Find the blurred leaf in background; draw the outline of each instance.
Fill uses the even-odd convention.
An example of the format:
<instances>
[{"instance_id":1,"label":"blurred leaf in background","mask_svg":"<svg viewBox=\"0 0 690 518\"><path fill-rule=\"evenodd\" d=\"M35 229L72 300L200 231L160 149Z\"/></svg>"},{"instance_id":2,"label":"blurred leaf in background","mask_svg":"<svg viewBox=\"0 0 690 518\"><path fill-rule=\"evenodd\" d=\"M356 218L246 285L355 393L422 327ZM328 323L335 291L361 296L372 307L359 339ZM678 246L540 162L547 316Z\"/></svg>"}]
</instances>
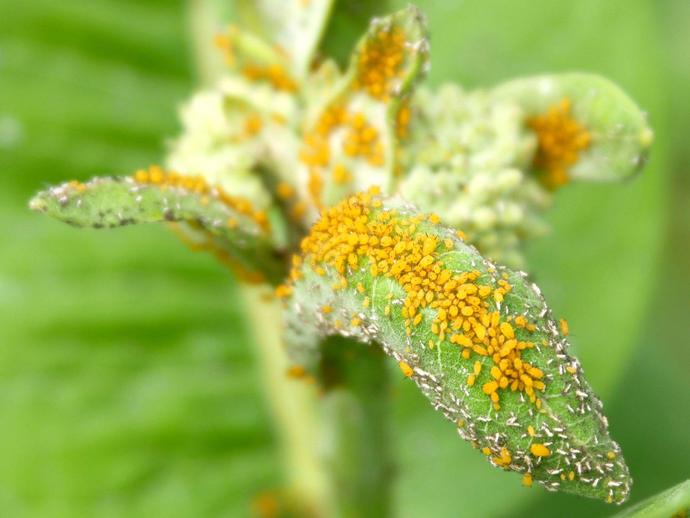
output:
<instances>
[{"instance_id":1,"label":"blurred leaf in background","mask_svg":"<svg viewBox=\"0 0 690 518\"><path fill-rule=\"evenodd\" d=\"M26 202L36 190L68 178L84 179L97 174L124 174L161 158L164 140L177 132L175 107L195 88L186 3L157 1L5 0L0 6L0 226L0 516L148 515L211 516L246 513L252 496L279 483L271 434L231 278L209 258L188 253L172 236L154 227L128 228L106 234L72 230L28 212ZM657 136L651 161L642 176L625 185L577 185L561 191L551 215L553 234L531 244L529 265L558 314L569 319L577 352L596 391L603 397L614 437L621 443L635 480L632 501L640 500L688 477L690 462L690 365L687 288L690 274L687 134L690 130L690 107L686 98L690 82L690 4L685 0L536 1L426 0L417 2L428 15L432 37L432 84L453 79L468 87L486 86L516 75L577 69L600 73L616 81L648 110ZM481 455L466 447L409 384L398 384L395 400L399 480L396 505L399 516L607 516L615 510L601 503L520 487L519 478L487 468Z\"/></svg>"},{"instance_id":2,"label":"blurred leaf in background","mask_svg":"<svg viewBox=\"0 0 690 518\"><path fill-rule=\"evenodd\" d=\"M67 178L85 179L96 174L131 173L136 167L161 160L164 139L177 132L176 107L193 90L185 4L181 2L97 1L34 2L0 2L0 167L4 184L0 194L0 418L0 516L214 516L233 510L246 510L252 495L276 483L270 432L253 369L252 351L247 347L230 276L209 258L189 253L175 237L152 225L103 234L72 230L27 213L26 200L31 192Z\"/></svg>"}]
</instances>

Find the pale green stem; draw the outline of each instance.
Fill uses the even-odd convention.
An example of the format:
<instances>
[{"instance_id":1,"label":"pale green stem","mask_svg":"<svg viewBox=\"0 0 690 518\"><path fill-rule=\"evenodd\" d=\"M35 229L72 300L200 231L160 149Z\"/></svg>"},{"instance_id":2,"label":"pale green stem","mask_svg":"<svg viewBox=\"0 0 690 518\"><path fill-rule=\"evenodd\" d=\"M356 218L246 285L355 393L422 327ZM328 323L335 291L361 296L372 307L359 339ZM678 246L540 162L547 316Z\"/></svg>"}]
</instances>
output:
<instances>
[{"instance_id":1,"label":"pale green stem","mask_svg":"<svg viewBox=\"0 0 690 518\"><path fill-rule=\"evenodd\" d=\"M210 0L188 0L187 5L189 24L189 33L191 41L191 48L193 55L194 66L202 86L211 86L222 73L223 69L223 59L222 54L214 45L214 36L224 29L222 21L227 19L227 14L224 5L229 3L228 1Z\"/></svg>"},{"instance_id":2,"label":"pale green stem","mask_svg":"<svg viewBox=\"0 0 690 518\"><path fill-rule=\"evenodd\" d=\"M315 385L289 378L286 373L289 366L281 339L282 308L279 301L273 297L270 288L263 286L240 285L239 289L248 320L247 325L252 336L256 351L262 385L277 434L289 493L299 507L316 516L329 516L329 490L323 462L319 454L319 422L315 410L317 406L317 390Z\"/></svg>"},{"instance_id":3,"label":"pale green stem","mask_svg":"<svg viewBox=\"0 0 690 518\"><path fill-rule=\"evenodd\" d=\"M385 357L380 350L342 339L334 339L327 344L324 364L326 384L324 393L318 396L316 385L291 379L285 374L289 366L281 339L282 308L267 286L240 285L239 289L248 320L247 324L254 343L263 389L278 438L289 496L299 513L319 517L384 517L389 514L390 504L391 470L387 437L387 394ZM189 0L192 42L197 70L204 85L211 85L222 73L222 61L212 43L213 35L221 26L223 3L217 0ZM367 24L360 12L360 33Z\"/></svg>"},{"instance_id":4,"label":"pale green stem","mask_svg":"<svg viewBox=\"0 0 690 518\"><path fill-rule=\"evenodd\" d=\"M368 346L347 338L333 337L324 342L323 374L325 393L322 403L324 453L337 516L347 518L374 517L385 517L390 515L393 465L390 459L389 436L389 386L386 365L386 356L377 345Z\"/></svg>"},{"instance_id":5,"label":"pale green stem","mask_svg":"<svg viewBox=\"0 0 690 518\"><path fill-rule=\"evenodd\" d=\"M266 286L241 285L239 289L248 319L247 324L253 338L263 389L279 442L290 499L300 509L312 516L332 516L346 518L389 516L392 475L388 431L388 401L389 387L384 355L380 348L339 337L328 339L323 345L322 394L318 395L316 385L290 378L286 375L289 365L281 340L282 307Z\"/></svg>"}]
</instances>

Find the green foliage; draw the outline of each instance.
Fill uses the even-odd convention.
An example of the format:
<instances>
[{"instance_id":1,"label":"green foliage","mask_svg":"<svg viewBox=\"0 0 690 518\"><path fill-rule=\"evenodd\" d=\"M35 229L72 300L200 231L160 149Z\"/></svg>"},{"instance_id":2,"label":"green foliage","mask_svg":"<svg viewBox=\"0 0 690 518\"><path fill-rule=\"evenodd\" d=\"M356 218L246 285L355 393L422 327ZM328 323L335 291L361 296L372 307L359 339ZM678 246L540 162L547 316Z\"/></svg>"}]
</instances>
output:
<instances>
[{"instance_id":1,"label":"green foliage","mask_svg":"<svg viewBox=\"0 0 690 518\"><path fill-rule=\"evenodd\" d=\"M30 207L77 227L110 228L143 223L180 222L186 224L185 231L193 246L208 247L238 264L244 271L259 273L273 283L280 282L284 267L275 250L276 244L270 233L270 225L266 228L249 213L241 211L237 201L225 198L217 191L198 192L193 181L191 188L176 186L140 184L133 178L98 178L85 183L69 182L39 194L31 200ZM202 181L200 188L206 188Z\"/></svg>"},{"instance_id":2,"label":"green foliage","mask_svg":"<svg viewBox=\"0 0 690 518\"><path fill-rule=\"evenodd\" d=\"M690 510L690 479L679 484L634 506L628 508L620 513L616 514L614 518L644 518L685 517Z\"/></svg>"},{"instance_id":3,"label":"green foliage","mask_svg":"<svg viewBox=\"0 0 690 518\"><path fill-rule=\"evenodd\" d=\"M3 421L3 512L14 514L65 515L103 513L197 515L244 509L247 496L274 482L277 470L253 378L239 312L227 308L234 295L233 285L208 260L190 257L172 238L141 227L106 237L66 230L25 213L25 200L46 181L126 170L159 160L162 136L174 133L172 107L191 89L187 60L181 59L183 20L167 2L5 2L0 44L3 51L2 112L2 163L7 181L2 193L2 342L6 368L1 380L7 397L0 409ZM670 135L660 132L649 174L626 188L574 189L562 193L552 218L557 231L531 248L530 264L560 314L569 315L578 352L594 386L610 396L621 378L626 387L615 400L616 435L622 438L636 476L635 499L655 491L685 469L688 458L678 431L687 428L676 408L687 389L682 361L661 370L663 350L683 354L674 344L684 343L662 309L670 298L663 287L649 296L655 270L660 238L664 145ZM450 70L471 84L489 84L506 76L576 65L614 76L652 111L655 128L664 128L660 101L666 94L656 19L648 2L570 3L535 2L528 5L427 2L434 35L434 76L447 78ZM486 470L469 450L459 445L409 384L394 388L400 394L396 430L401 478L396 503L403 516L525 513L551 517L560 507L593 516L609 511L566 496L528 492L494 470ZM646 432L629 401L644 401L648 421L672 423ZM622 377L635 342L642 344L634 370ZM654 399L642 387L653 386L675 398ZM458 487L463 488L463 510L457 510ZM639 322L651 322L647 333L639 335ZM647 300L655 300L654 312L647 312ZM146 445L165 443L164 452ZM590 38L593 30L607 39ZM682 130L673 137L682 142Z\"/></svg>"},{"instance_id":4,"label":"green foliage","mask_svg":"<svg viewBox=\"0 0 690 518\"><path fill-rule=\"evenodd\" d=\"M546 487L620 503L628 497L631 481L617 444L609 438L601 403L592 392L577 361L568 354L567 330L559 330L538 288L521 274L492 264L456 235L456 231L389 200L380 209L380 199L361 196L349 199L325 212L303 244L304 254L299 267L292 272L291 295L286 304L288 327L286 341L291 359L318 377L322 360L321 340L330 335L340 335L379 345L417 385L435 409L457 425L459 435L484 451L492 464L525 474L528 485L533 479ZM486 335L501 339L495 353ZM457 299L443 298L457 289ZM414 301L423 300L414 314ZM338 266L341 260L347 263L346 269Z\"/></svg>"},{"instance_id":5,"label":"green foliage","mask_svg":"<svg viewBox=\"0 0 690 518\"><path fill-rule=\"evenodd\" d=\"M326 117L340 117L333 114L343 110L351 117L359 117L368 130L375 132L376 142L380 147L380 156L368 156L366 161L347 152L347 140L342 143L327 136L326 144L331 162L343 167L346 175L352 176L352 181L332 181L329 169L315 171L315 165L300 163L298 182L305 198L317 197L317 205L329 206L335 204L349 194L377 186L387 191L393 191L398 163L399 142L396 134L397 116L403 102L409 99L414 87L424 75L424 70L428 65L428 36L422 12L411 6L391 16L374 20L351 53L350 62L343 76L328 88L325 101L308 117L309 131L318 131L318 127ZM404 43L398 50L398 55L388 57L401 60L396 77L387 84L379 80L375 86L382 89L376 93L366 90L366 84L362 86L362 66L379 67L382 75L387 64L383 61L371 64L366 61L380 47L396 45L394 38L400 38ZM315 175L321 186L316 194L308 192Z\"/></svg>"},{"instance_id":6,"label":"green foliage","mask_svg":"<svg viewBox=\"0 0 690 518\"><path fill-rule=\"evenodd\" d=\"M513 100L523 107L528 118L542 114L563 99L568 99L571 104L570 111L574 119L580 122L587 129L589 144L568 172L569 177L576 180L621 180L640 170L646 162L653 137L646 115L624 91L607 79L590 74L578 73L547 75L512 80L496 87L493 92L497 97Z\"/></svg>"},{"instance_id":7,"label":"green foliage","mask_svg":"<svg viewBox=\"0 0 690 518\"><path fill-rule=\"evenodd\" d=\"M0 89L0 166L4 180L0 195L0 386L2 391L0 445L0 515L16 517L133 516L211 516L225 513L246 514L252 496L280 483L269 419L262 403L252 354L232 278L222 266L206 256L191 254L172 234L146 224L110 233L71 229L26 209L31 193L69 177L85 180L97 174L115 174L160 160L164 139L178 131L174 109L193 87L185 34L185 13L180 2L57 2L39 0L34 2L0 2L0 51L2 55Z\"/></svg>"},{"instance_id":8,"label":"green foliage","mask_svg":"<svg viewBox=\"0 0 690 518\"><path fill-rule=\"evenodd\" d=\"M307 75L333 6L336 0L328 0L297 2L284 2L280 0L238 0L236 4L242 20L255 22L266 40L275 42L288 56L289 67L296 77L301 79Z\"/></svg>"}]
</instances>

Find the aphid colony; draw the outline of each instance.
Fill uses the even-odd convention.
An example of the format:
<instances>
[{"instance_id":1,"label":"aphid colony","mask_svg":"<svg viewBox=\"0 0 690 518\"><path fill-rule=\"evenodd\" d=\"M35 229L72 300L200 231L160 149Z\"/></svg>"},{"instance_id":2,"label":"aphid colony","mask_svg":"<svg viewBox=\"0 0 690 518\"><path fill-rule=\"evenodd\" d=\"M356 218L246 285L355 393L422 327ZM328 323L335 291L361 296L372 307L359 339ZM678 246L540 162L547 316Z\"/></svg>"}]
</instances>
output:
<instances>
[{"instance_id":1,"label":"aphid colony","mask_svg":"<svg viewBox=\"0 0 690 518\"><path fill-rule=\"evenodd\" d=\"M534 164L540 172L540 179L547 188L554 189L568 183L568 168L576 163L580 153L589 147L591 140L590 133L576 120L571 116L571 102L569 98L564 98L544 113L528 120L527 125L537 134L538 146L534 160Z\"/></svg>"},{"instance_id":2,"label":"aphid colony","mask_svg":"<svg viewBox=\"0 0 690 518\"><path fill-rule=\"evenodd\" d=\"M623 501L629 490L629 477L624 462L617 455L619 448L606 434L606 420L600 412L601 405L584 382L579 364L566 353L567 322L559 326L551 319L537 288L526 282L523 275L493 266L465 244L462 233L441 227L438 216L421 214L405 206L384 201L375 188L323 210L321 217L301 243L301 255L294 256L289 282L276 290L285 299L289 314L288 351L298 351L295 360L305 359L307 367L313 359L299 357L308 347L310 333L339 334L378 344L398 362L401 372L415 382L438 410L457 425L460 435L484 453L493 465L522 473L525 486L537 481L549 489L596 493L611 501ZM479 398L489 399L489 412Z\"/></svg>"},{"instance_id":3,"label":"aphid colony","mask_svg":"<svg viewBox=\"0 0 690 518\"><path fill-rule=\"evenodd\" d=\"M202 196L202 204L209 202L208 196L212 196L220 201L233 211L250 218L261 227L264 231L268 232L270 228L269 222L265 211L256 211L248 200L230 195L219 187L211 187L202 176L183 175L175 172L166 172L161 167L154 165L148 168L136 171L131 178L137 183L144 185L153 185L172 188L180 188ZM235 227L239 224L235 218L229 218L226 223L230 229Z\"/></svg>"},{"instance_id":4,"label":"aphid colony","mask_svg":"<svg viewBox=\"0 0 690 518\"><path fill-rule=\"evenodd\" d=\"M533 343L515 335L518 328L524 337L535 327L523 317L503 319L496 307L512 287L505 279L499 279L497 287L483 282L479 271L456 273L444 267L438 255L454 249L455 245L452 239L440 240L435 236L417 232L417 227L427 218L433 223L439 223L438 216L399 216L395 210L382 211L380 200L374 197L376 190L353 197L347 202L323 211L321 218L303 241L301 247L312 268L321 275L325 274L324 266L333 267L340 275L341 287L347 287L348 270L367 264L372 277L384 276L395 280L407 293L401 313L405 320L405 329L408 336L423 322L425 307L436 311L431 323L431 330L440 343L446 339L459 347L459 352L465 360L475 355L492 358L493 364L490 371L492 380L482 385L482 390L492 401L496 409L500 408L500 392L504 390L523 391L538 408L542 404L536 395L545 388L542 371L521 359L521 351L534 347ZM467 384L472 387L479 371L468 376ZM295 268L292 273L293 281L301 273Z\"/></svg>"},{"instance_id":5,"label":"aphid colony","mask_svg":"<svg viewBox=\"0 0 690 518\"><path fill-rule=\"evenodd\" d=\"M420 51L411 47L402 28L394 24L382 24L373 28L370 37L365 40L355 56L353 75L327 104L311 127L304 133L299 158L300 162L308 168L307 189L310 203L319 210L325 206L323 198L324 185L344 186L351 183L355 176L350 169L357 158L373 168L387 168L386 146L392 145L387 140L393 137L381 134L389 132L385 113L389 105L401 95L401 85L409 71L406 66L409 56ZM405 136L410 118L410 111L406 102L397 107L393 123L396 136ZM378 113L374 119L370 118L371 113Z\"/></svg>"}]
</instances>

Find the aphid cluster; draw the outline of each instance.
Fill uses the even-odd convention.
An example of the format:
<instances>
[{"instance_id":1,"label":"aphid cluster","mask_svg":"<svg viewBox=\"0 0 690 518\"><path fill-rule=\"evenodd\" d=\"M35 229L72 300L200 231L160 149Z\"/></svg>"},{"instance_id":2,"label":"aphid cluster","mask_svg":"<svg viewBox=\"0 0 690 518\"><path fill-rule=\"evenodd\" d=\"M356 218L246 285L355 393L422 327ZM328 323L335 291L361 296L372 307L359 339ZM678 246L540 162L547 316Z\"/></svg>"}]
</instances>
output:
<instances>
[{"instance_id":1,"label":"aphid cluster","mask_svg":"<svg viewBox=\"0 0 690 518\"><path fill-rule=\"evenodd\" d=\"M460 435L481 450L495 466L522 473L525 485L537 481L549 489L591 493L618 503L626 498L630 480L618 446L608 437L606 420L601 413L601 405L583 379L579 363L567 354L567 339L562 329L554 322L537 288L521 274L493 265L463 241L456 231L440 226L437 216L420 214L407 207L384 200L374 191L352 197L325 211L301 244L302 254L294 258L289 284L278 289L290 310L288 342L295 359L311 370L318 364L318 349L308 345L330 334L341 334L379 345L396 360L403 374L414 381L437 409L457 425ZM310 325L308 315L317 316Z\"/></svg>"}]
</instances>

